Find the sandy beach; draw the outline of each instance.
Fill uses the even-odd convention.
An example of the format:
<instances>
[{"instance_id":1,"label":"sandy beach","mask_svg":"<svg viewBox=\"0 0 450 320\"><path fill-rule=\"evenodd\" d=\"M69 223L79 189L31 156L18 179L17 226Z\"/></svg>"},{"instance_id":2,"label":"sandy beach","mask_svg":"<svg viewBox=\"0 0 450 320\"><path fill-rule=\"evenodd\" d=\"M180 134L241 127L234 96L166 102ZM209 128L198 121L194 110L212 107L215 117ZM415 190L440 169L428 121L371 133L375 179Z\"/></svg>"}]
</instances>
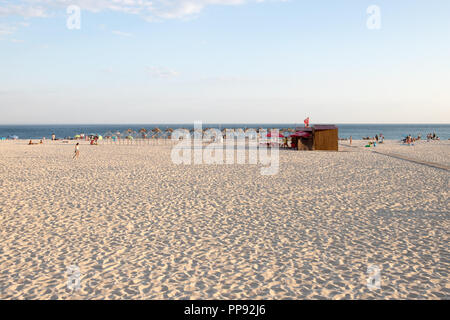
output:
<instances>
[{"instance_id":1,"label":"sandy beach","mask_svg":"<svg viewBox=\"0 0 450 320\"><path fill-rule=\"evenodd\" d=\"M445 169L393 157L389 153L444 166L450 166L450 141L421 141L410 147L391 140L374 148L364 148L365 141L340 142L340 152L301 152L280 150L280 167L277 176L260 175L260 165L239 164L225 165L174 165L170 159L171 145L81 145L79 160L73 160L74 140L68 144L47 141L42 145L27 145L26 140L0 142L0 299L393 299L450 299L450 254L449 237L450 223L448 196L450 172ZM67 289L67 267L77 265L81 271L80 290ZM381 289L369 290L367 269L371 264L380 268Z\"/></svg>"}]
</instances>

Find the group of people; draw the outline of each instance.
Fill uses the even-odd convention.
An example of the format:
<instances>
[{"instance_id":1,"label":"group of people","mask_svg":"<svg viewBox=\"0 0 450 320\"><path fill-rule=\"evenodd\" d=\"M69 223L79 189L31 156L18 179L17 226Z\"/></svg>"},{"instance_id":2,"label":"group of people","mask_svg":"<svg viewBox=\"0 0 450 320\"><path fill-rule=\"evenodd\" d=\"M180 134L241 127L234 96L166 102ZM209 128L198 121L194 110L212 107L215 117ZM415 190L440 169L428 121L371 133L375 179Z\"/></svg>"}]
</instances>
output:
<instances>
[{"instance_id":1,"label":"group of people","mask_svg":"<svg viewBox=\"0 0 450 320\"><path fill-rule=\"evenodd\" d=\"M364 137L363 136L362 140L373 140L377 142L378 143L383 143L384 139L385 139L383 134L381 132L379 135L377 134L373 137L368 137L370 136Z\"/></svg>"},{"instance_id":2,"label":"group of people","mask_svg":"<svg viewBox=\"0 0 450 320\"><path fill-rule=\"evenodd\" d=\"M39 140L41 141L39 143L35 143L31 140L30 139L28 145L43 144L43 140Z\"/></svg>"},{"instance_id":3,"label":"group of people","mask_svg":"<svg viewBox=\"0 0 450 320\"><path fill-rule=\"evenodd\" d=\"M293 141L295 140L287 137L284 137L281 142L280 145L281 148L289 149L290 148L295 149L297 148L296 143L296 141Z\"/></svg>"},{"instance_id":4,"label":"group of people","mask_svg":"<svg viewBox=\"0 0 450 320\"><path fill-rule=\"evenodd\" d=\"M362 140L370 140L366 146L364 147L369 147L374 146L374 147L379 143L383 143L385 138L383 134L381 132L379 135L377 134L373 137L363 137ZM349 139L350 141L350 146L352 143L352 137L351 135Z\"/></svg>"},{"instance_id":5,"label":"group of people","mask_svg":"<svg viewBox=\"0 0 450 320\"><path fill-rule=\"evenodd\" d=\"M431 140L440 140L440 139L434 132L433 134L429 133L428 135L427 133L427 142L429 142Z\"/></svg>"},{"instance_id":6,"label":"group of people","mask_svg":"<svg viewBox=\"0 0 450 320\"><path fill-rule=\"evenodd\" d=\"M93 136L95 137L91 137L89 138L90 142L90 145L98 145L98 138L99 140L98 136Z\"/></svg>"},{"instance_id":7,"label":"group of people","mask_svg":"<svg viewBox=\"0 0 450 320\"><path fill-rule=\"evenodd\" d=\"M410 135L408 135L404 140L403 138L403 143L405 143L409 145L414 145L415 142L421 139L421 135L418 135L417 138L413 137Z\"/></svg>"},{"instance_id":8,"label":"group of people","mask_svg":"<svg viewBox=\"0 0 450 320\"><path fill-rule=\"evenodd\" d=\"M376 134L375 137L375 141L378 143L383 143L384 141L384 137L382 133L379 134L381 135Z\"/></svg>"},{"instance_id":9,"label":"group of people","mask_svg":"<svg viewBox=\"0 0 450 320\"><path fill-rule=\"evenodd\" d=\"M74 156L73 154L73 159L78 159L80 154L79 145L79 143L76 143L75 147ZM43 144L43 140L39 140L41 141L38 143L33 142L30 138L28 145L32 145Z\"/></svg>"},{"instance_id":10,"label":"group of people","mask_svg":"<svg viewBox=\"0 0 450 320\"><path fill-rule=\"evenodd\" d=\"M402 142L407 144L410 145L414 145L415 142L421 140L421 136L420 133L417 137L413 137L413 136L409 134L409 135L405 137L402 141ZM432 140L440 140L440 138L435 134L437 133L428 133L427 136L427 142L431 141Z\"/></svg>"}]
</instances>

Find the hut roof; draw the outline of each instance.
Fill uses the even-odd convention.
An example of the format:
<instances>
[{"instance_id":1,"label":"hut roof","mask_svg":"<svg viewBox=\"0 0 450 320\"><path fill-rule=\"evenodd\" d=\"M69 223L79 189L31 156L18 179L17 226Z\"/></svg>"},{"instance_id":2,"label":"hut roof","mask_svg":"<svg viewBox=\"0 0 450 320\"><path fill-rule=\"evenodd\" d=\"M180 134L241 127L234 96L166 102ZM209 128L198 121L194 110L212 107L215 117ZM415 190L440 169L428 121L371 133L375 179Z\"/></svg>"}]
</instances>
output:
<instances>
[{"instance_id":1,"label":"hut roof","mask_svg":"<svg viewBox=\"0 0 450 320\"><path fill-rule=\"evenodd\" d=\"M305 127L301 128L296 128L295 130L296 132L300 131L304 131L311 132L312 130L312 128L310 127Z\"/></svg>"},{"instance_id":2,"label":"hut roof","mask_svg":"<svg viewBox=\"0 0 450 320\"><path fill-rule=\"evenodd\" d=\"M320 125L315 125L312 127L316 130L329 130L336 129L338 128L334 125L324 124L318 124Z\"/></svg>"}]
</instances>

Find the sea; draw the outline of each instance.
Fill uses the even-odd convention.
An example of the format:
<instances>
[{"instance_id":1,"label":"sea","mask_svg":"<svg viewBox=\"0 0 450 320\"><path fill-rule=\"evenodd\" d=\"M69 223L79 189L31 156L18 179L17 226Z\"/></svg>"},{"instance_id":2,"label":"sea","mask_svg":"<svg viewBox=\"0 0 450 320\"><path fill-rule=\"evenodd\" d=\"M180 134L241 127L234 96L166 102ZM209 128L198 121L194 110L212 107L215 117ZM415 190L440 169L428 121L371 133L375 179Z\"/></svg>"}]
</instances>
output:
<instances>
[{"instance_id":1,"label":"sea","mask_svg":"<svg viewBox=\"0 0 450 320\"><path fill-rule=\"evenodd\" d=\"M86 135L92 134L97 135L106 135L117 132L124 133L130 129L135 132L144 129L150 131L155 128L159 128L163 133L169 128L175 129L182 128L190 129L194 127L193 123L189 124L94 124L84 125L80 124L48 125L0 125L0 138L10 138L15 136L21 139L34 139L51 138L53 133L60 139L72 138L76 135L84 133ZM420 134L424 139L428 133L434 133L442 140L450 139L450 124L335 124L338 128L340 138L346 138L361 139L364 137L373 137L377 134L383 134L386 139L399 140L408 135L416 137ZM221 130L227 128L237 129L238 128L246 129L251 128L264 128L268 129L275 128L282 130L288 128L301 128L300 124L219 124L203 123L202 128L216 128Z\"/></svg>"}]
</instances>

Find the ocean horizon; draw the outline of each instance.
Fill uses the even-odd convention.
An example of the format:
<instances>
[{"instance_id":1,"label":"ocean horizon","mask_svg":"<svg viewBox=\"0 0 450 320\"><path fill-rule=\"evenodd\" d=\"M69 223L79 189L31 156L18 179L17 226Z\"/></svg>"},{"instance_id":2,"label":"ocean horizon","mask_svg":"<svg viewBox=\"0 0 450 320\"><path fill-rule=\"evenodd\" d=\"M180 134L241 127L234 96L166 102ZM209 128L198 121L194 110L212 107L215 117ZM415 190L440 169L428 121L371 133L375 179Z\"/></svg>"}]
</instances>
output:
<instances>
[{"instance_id":1,"label":"ocean horizon","mask_svg":"<svg viewBox=\"0 0 450 320\"><path fill-rule=\"evenodd\" d=\"M105 135L111 132L124 132L130 129L137 132L143 128L149 131L155 128L160 128L163 132L169 128L175 129L182 128L193 129L194 123L176 124L150 124L39 124L31 125L27 124L5 125L0 125L0 138L6 137L16 136L20 139L35 139L50 138L53 133L60 139L73 137L78 134L96 134ZM440 139L445 140L450 139L450 124L359 124L343 124L335 123L339 130L339 138L346 138L352 136L353 139L360 139L367 136L372 137L378 134L383 134L386 139L401 139L408 135L425 137L429 133L435 133ZM216 128L220 129L229 128L233 129L244 128L275 128L279 129L288 128L300 128L305 126L301 123L287 123L283 124L259 123L202 123L203 129L208 128Z\"/></svg>"}]
</instances>

